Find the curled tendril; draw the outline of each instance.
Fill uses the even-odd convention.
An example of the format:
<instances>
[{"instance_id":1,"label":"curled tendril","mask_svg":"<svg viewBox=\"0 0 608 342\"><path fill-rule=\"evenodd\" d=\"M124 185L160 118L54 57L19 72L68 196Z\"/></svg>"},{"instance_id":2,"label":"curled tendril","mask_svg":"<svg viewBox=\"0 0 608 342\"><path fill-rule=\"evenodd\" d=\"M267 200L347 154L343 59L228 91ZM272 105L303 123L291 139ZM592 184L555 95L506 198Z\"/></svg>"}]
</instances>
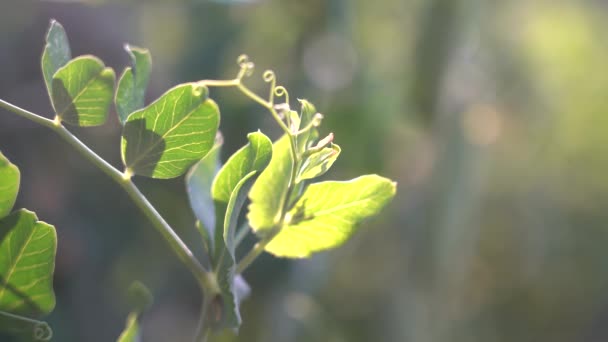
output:
<instances>
[{"instance_id":1,"label":"curled tendril","mask_svg":"<svg viewBox=\"0 0 608 342\"><path fill-rule=\"evenodd\" d=\"M263 80L268 83L270 82L274 82L276 79L275 73L271 70L266 70L263 74Z\"/></svg>"},{"instance_id":2,"label":"curled tendril","mask_svg":"<svg viewBox=\"0 0 608 342\"><path fill-rule=\"evenodd\" d=\"M273 70L266 70L263 74L263 79L266 83L270 83L269 99L269 103L272 104L274 103L274 90L276 86L276 76Z\"/></svg>"},{"instance_id":3,"label":"curled tendril","mask_svg":"<svg viewBox=\"0 0 608 342\"><path fill-rule=\"evenodd\" d=\"M50 327L46 322L37 322L34 327L33 334L35 341L50 341L53 335L52 329Z\"/></svg>"},{"instance_id":4,"label":"curled tendril","mask_svg":"<svg viewBox=\"0 0 608 342\"><path fill-rule=\"evenodd\" d=\"M249 57L245 54L241 54L243 55L238 56L237 60L237 64L242 68L246 66L246 64L250 62L249 59Z\"/></svg>"},{"instance_id":5,"label":"curled tendril","mask_svg":"<svg viewBox=\"0 0 608 342\"><path fill-rule=\"evenodd\" d=\"M285 105L286 103L289 107L289 94L285 87L281 86L275 86L273 90L274 95L278 97L284 97L285 99Z\"/></svg>"},{"instance_id":6,"label":"curled tendril","mask_svg":"<svg viewBox=\"0 0 608 342\"><path fill-rule=\"evenodd\" d=\"M244 54L241 54L237 59L237 64L239 65L240 69L238 76L239 79L243 77L243 76L247 76L248 77L252 75L255 67L254 63L250 61L248 56Z\"/></svg>"}]
</instances>

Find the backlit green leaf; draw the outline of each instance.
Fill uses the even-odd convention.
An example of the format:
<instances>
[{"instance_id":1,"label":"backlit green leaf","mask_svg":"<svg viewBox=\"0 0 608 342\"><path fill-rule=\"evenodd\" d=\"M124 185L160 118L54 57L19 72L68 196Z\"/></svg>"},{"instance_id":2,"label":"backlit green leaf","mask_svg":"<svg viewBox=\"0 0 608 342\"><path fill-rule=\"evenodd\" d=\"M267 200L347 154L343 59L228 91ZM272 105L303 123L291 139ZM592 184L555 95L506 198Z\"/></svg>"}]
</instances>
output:
<instances>
[{"instance_id":1,"label":"backlit green leaf","mask_svg":"<svg viewBox=\"0 0 608 342\"><path fill-rule=\"evenodd\" d=\"M261 235L276 227L279 223L281 219L281 213L284 206L286 198L293 165L293 159L291 155L289 137L285 135L273 144L273 151L272 158L267 168L262 173L252 187L249 196L251 200L247 217L250 225L254 231Z\"/></svg>"},{"instance_id":2,"label":"backlit green leaf","mask_svg":"<svg viewBox=\"0 0 608 342\"><path fill-rule=\"evenodd\" d=\"M303 180L315 178L324 174L333 164L338 157L341 151L340 147L336 144L332 144L332 147L326 147L317 152L313 153L303 161L296 178L296 184Z\"/></svg>"},{"instance_id":3,"label":"backlit green leaf","mask_svg":"<svg viewBox=\"0 0 608 342\"><path fill-rule=\"evenodd\" d=\"M258 174L269 164L272 154L272 141L259 131L248 135L249 143L232 155L218 173L212 186L212 195L215 202L217 216L222 219L216 223L215 241L218 264L216 265L218 280L222 294L224 309L224 321L226 326L237 329L241 322L239 311L240 298L235 279L235 232L239 214L249 191Z\"/></svg>"},{"instance_id":4,"label":"backlit green leaf","mask_svg":"<svg viewBox=\"0 0 608 342\"><path fill-rule=\"evenodd\" d=\"M366 218L377 214L394 196L396 189L395 183L388 179L375 175L368 175L344 182L330 181L310 185L295 205L286 216L284 226L278 234L266 247L266 251L277 256L297 258L307 257L316 252L334 248L340 245L353 235L359 223Z\"/></svg>"},{"instance_id":5,"label":"backlit green leaf","mask_svg":"<svg viewBox=\"0 0 608 342\"><path fill-rule=\"evenodd\" d=\"M14 212L0 221L0 310L21 315L44 315L50 313L56 304L52 284L55 263L56 243L56 235L54 227L43 222L38 221L36 215L32 212L23 209Z\"/></svg>"},{"instance_id":6,"label":"backlit green leaf","mask_svg":"<svg viewBox=\"0 0 608 342\"><path fill-rule=\"evenodd\" d=\"M132 46L126 45L125 48L131 59L132 66L125 69L118 82L115 99L116 109L120 123L124 125L129 114L144 107L144 101L145 93L149 80L151 64L151 56L148 50Z\"/></svg>"},{"instance_id":7,"label":"backlit green leaf","mask_svg":"<svg viewBox=\"0 0 608 342\"><path fill-rule=\"evenodd\" d=\"M57 116L64 122L78 126L97 126L102 124L106 121L109 107L113 99L115 75L113 70L105 66L102 61L93 56L81 56L72 60L58 70L53 76L52 83L51 99Z\"/></svg>"},{"instance_id":8,"label":"backlit green leaf","mask_svg":"<svg viewBox=\"0 0 608 342\"><path fill-rule=\"evenodd\" d=\"M306 100L301 99L303 100L299 100L301 104L300 124L299 125L300 128L305 127L312 121L314 116L316 113L316 108L311 103ZM308 131L301 134L296 137L297 141L298 150L301 154L317 137L318 133L316 128L313 128Z\"/></svg>"},{"instance_id":9,"label":"backlit green leaf","mask_svg":"<svg viewBox=\"0 0 608 342\"><path fill-rule=\"evenodd\" d=\"M18 168L14 165L0 152L0 219L8 215L11 211L15 202L18 193L20 182L20 173Z\"/></svg>"},{"instance_id":10,"label":"backlit green leaf","mask_svg":"<svg viewBox=\"0 0 608 342\"><path fill-rule=\"evenodd\" d=\"M49 95L52 93L52 83L53 75L71 59L71 53L67 36L65 31L61 24L54 20L51 20L46 39L46 44L42 55L41 62L43 76Z\"/></svg>"},{"instance_id":11,"label":"backlit green leaf","mask_svg":"<svg viewBox=\"0 0 608 342\"><path fill-rule=\"evenodd\" d=\"M227 203L229 200L237 183L246 175L252 171L260 171L264 169L270 161L272 154L272 141L261 132L254 132L247 135L249 143L245 146L233 154L219 172L214 180L212 190L214 200Z\"/></svg>"},{"instance_id":12,"label":"backlit green leaf","mask_svg":"<svg viewBox=\"0 0 608 342\"><path fill-rule=\"evenodd\" d=\"M125 166L133 173L154 178L166 179L180 176L191 166L205 156L212 147L219 123L219 110L215 102L207 97L207 88L197 83L186 83L172 88L147 107L131 114L126 121L122 137L122 156Z\"/></svg>"}]
</instances>

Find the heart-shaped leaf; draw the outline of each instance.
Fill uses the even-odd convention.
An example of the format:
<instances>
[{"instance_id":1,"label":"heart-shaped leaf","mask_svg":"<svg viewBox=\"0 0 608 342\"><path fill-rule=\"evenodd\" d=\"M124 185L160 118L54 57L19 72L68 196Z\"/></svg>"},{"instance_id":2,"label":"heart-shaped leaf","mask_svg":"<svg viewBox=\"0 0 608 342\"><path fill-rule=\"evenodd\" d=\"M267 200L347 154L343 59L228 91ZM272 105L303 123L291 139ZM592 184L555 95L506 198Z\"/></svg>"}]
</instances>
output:
<instances>
[{"instance_id":1,"label":"heart-shaped leaf","mask_svg":"<svg viewBox=\"0 0 608 342\"><path fill-rule=\"evenodd\" d=\"M266 246L265 250L277 256L296 258L308 257L313 253L337 247L353 235L358 224L364 219L377 214L394 196L396 189L396 184L390 180L376 175L367 175L345 182L329 181L310 185L292 209L287 214L282 229L272 241Z\"/></svg>"},{"instance_id":2,"label":"heart-shaped leaf","mask_svg":"<svg viewBox=\"0 0 608 342\"><path fill-rule=\"evenodd\" d=\"M53 76L51 98L56 115L63 121L72 125L87 127L101 125L106 121L109 108L113 98L115 77L114 71L104 65L102 61L95 57L87 55L75 58L59 69Z\"/></svg>"},{"instance_id":3,"label":"heart-shaped leaf","mask_svg":"<svg viewBox=\"0 0 608 342\"><path fill-rule=\"evenodd\" d=\"M281 214L286 200L291 174L293 167L293 160L290 149L289 137L285 135L273 144L273 152L271 160L267 168L262 173L252 187L249 196L251 200L247 217L250 225L254 231L261 235L277 227L281 219Z\"/></svg>"},{"instance_id":4,"label":"heart-shaped leaf","mask_svg":"<svg viewBox=\"0 0 608 342\"><path fill-rule=\"evenodd\" d=\"M20 173L18 168L14 165L0 152L0 219L8 215L11 211L15 202L18 193L20 182Z\"/></svg>"},{"instance_id":5,"label":"heart-shaped leaf","mask_svg":"<svg viewBox=\"0 0 608 342\"><path fill-rule=\"evenodd\" d=\"M144 98L150 75L151 62L151 56L148 50L128 45L125 48L131 59L132 66L126 68L119 79L115 97L116 111L120 122L123 126L129 114L144 107Z\"/></svg>"},{"instance_id":6,"label":"heart-shaped leaf","mask_svg":"<svg viewBox=\"0 0 608 342\"><path fill-rule=\"evenodd\" d=\"M52 93L52 82L53 76L58 70L69 62L71 58L71 52L67 36L65 31L61 24L54 20L51 20L46 39L46 44L41 59L41 65L44 79L49 95Z\"/></svg>"},{"instance_id":7,"label":"heart-shaped leaf","mask_svg":"<svg viewBox=\"0 0 608 342\"><path fill-rule=\"evenodd\" d=\"M332 144L332 146L323 148L319 151L313 153L304 159L296 177L296 184L303 180L315 178L322 175L328 171L338 157L341 151L340 147L336 144Z\"/></svg>"},{"instance_id":8,"label":"heart-shaped leaf","mask_svg":"<svg viewBox=\"0 0 608 342\"><path fill-rule=\"evenodd\" d=\"M122 155L123 161L128 170L139 175L162 179L174 178L183 174L187 169L206 155L212 148L219 123L219 110L215 102L207 97L207 88L197 83L186 83L172 88L150 105L129 115L123 130L122 141Z\"/></svg>"},{"instance_id":9,"label":"heart-shaped leaf","mask_svg":"<svg viewBox=\"0 0 608 342\"><path fill-rule=\"evenodd\" d=\"M55 306L55 297L52 284L55 261L56 245L56 235L54 227L38 220L33 212L22 209L14 212L0 221L0 276L0 310L21 315L35 316L49 314Z\"/></svg>"}]
</instances>

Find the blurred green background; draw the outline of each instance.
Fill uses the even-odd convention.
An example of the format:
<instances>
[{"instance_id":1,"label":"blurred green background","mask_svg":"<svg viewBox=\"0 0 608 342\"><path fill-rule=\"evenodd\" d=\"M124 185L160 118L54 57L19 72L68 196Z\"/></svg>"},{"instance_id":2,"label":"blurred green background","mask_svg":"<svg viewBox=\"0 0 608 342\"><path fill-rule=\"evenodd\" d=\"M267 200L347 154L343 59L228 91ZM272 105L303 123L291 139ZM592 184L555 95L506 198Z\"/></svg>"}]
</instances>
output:
<instances>
[{"instance_id":1,"label":"blurred green background","mask_svg":"<svg viewBox=\"0 0 608 342\"><path fill-rule=\"evenodd\" d=\"M34 112L51 115L38 63L49 19L58 19L67 29L74 55L94 53L119 72L129 63L123 42L150 48L154 64L148 102L177 83L208 78L232 78L237 73L236 56L247 52L258 70L248 83L260 92L267 92L260 74L271 67L294 98L308 98L325 116L322 133L334 132L344 152L326 179L348 179L364 173L379 173L399 182L397 197L380 216L367 222L345 247L304 260L286 261L265 255L244 273L254 292L242 306L244 321L239 338L226 333L220 341L314 341L341 342L386 341L422 342L433 341L608 341L608 209L608 2L597 0L482 1L476 0L148 1L0 1L0 97ZM27 207L57 227L59 243L55 281L57 308L48 319L55 331L54 341L113 341L119 334L128 310L125 298L129 284L138 278L155 294L155 304L143 319L144 341L189 341L195 329L200 300L195 281L118 186L51 132L3 110L0 114L0 150L22 170L22 189L16 207ZM260 129L275 138L280 133L268 114L234 90L211 90L222 111L221 129L226 139L224 159L246 142L245 133ZM135 181L192 248L200 252L182 178L165 182L139 178ZM114 115L104 127L71 130L114 166L121 166L119 150L120 127Z\"/></svg>"}]
</instances>

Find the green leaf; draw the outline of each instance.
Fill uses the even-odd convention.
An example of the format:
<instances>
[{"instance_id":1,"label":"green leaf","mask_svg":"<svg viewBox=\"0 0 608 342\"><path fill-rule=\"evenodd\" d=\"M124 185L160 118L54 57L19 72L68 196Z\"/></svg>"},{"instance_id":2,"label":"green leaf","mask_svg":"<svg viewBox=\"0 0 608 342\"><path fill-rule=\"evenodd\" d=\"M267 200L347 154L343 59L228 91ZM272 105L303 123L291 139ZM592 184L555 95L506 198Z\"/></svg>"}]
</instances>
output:
<instances>
[{"instance_id":1,"label":"green leaf","mask_svg":"<svg viewBox=\"0 0 608 342\"><path fill-rule=\"evenodd\" d=\"M130 285L128 292L130 305L133 307L132 311L128 316L126 321L125 328L117 340L117 342L132 342L141 341L141 335L139 321L139 317L143 311L147 309L151 304L153 300L152 295L147 287L143 283L136 281Z\"/></svg>"},{"instance_id":2,"label":"green leaf","mask_svg":"<svg viewBox=\"0 0 608 342\"><path fill-rule=\"evenodd\" d=\"M304 160L296 178L296 184L303 180L315 178L322 175L328 171L338 157L342 149L336 144L332 144L332 147L326 147L317 152L313 153Z\"/></svg>"},{"instance_id":3,"label":"green leaf","mask_svg":"<svg viewBox=\"0 0 608 342\"><path fill-rule=\"evenodd\" d=\"M149 80L151 65L151 56L148 50L132 46L124 45L131 59L132 66L126 68L119 79L115 99L116 109L120 123L124 125L129 114L144 107L144 101L145 93Z\"/></svg>"},{"instance_id":4,"label":"green leaf","mask_svg":"<svg viewBox=\"0 0 608 342\"><path fill-rule=\"evenodd\" d=\"M187 169L206 155L212 147L219 123L219 110L215 102L207 97L207 88L197 83L186 83L172 88L147 107L129 115L123 130L122 141L122 156L125 166L132 172L139 175L162 179L174 178L183 174Z\"/></svg>"},{"instance_id":5,"label":"green leaf","mask_svg":"<svg viewBox=\"0 0 608 342\"><path fill-rule=\"evenodd\" d=\"M368 175L344 182L330 181L310 185L295 205L286 216L284 226L274 239L265 248L268 252L278 256L296 258L308 257L313 253L334 248L340 245L355 233L357 225L364 219L377 214L394 197L396 190L396 184L390 180L376 175Z\"/></svg>"},{"instance_id":6,"label":"green leaf","mask_svg":"<svg viewBox=\"0 0 608 342\"><path fill-rule=\"evenodd\" d=\"M71 52L67 36L65 31L61 24L54 20L51 20L46 39L46 43L41 60L41 65L44 79L49 95L52 93L52 83L53 75L71 59Z\"/></svg>"},{"instance_id":7,"label":"green leaf","mask_svg":"<svg viewBox=\"0 0 608 342\"><path fill-rule=\"evenodd\" d=\"M269 138L260 132L254 132L247 135L249 143L231 156L226 163L218 173L212 185L212 192L214 200L227 203L229 200L237 184L241 180L252 171L261 171L268 165L271 159L273 147Z\"/></svg>"},{"instance_id":8,"label":"green leaf","mask_svg":"<svg viewBox=\"0 0 608 342\"><path fill-rule=\"evenodd\" d=\"M134 281L130 286L128 290L128 301L134 312L140 313L146 310L151 306L153 301L153 297L150 291L144 284L139 281Z\"/></svg>"},{"instance_id":9,"label":"green leaf","mask_svg":"<svg viewBox=\"0 0 608 342\"><path fill-rule=\"evenodd\" d=\"M101 125L106 121L109 108L113 97L115 77L113 69L105 66L102 61L95 57L86 55L75 58L59 69L53 76L52 83L51 99L57 116L64 122L74 125L84 127Z\"/></svg>"},{"instance_id":10,"label":"green leaf","mask_svg":"<svg viewBox=\"0 0 608 342\"><path fill-rule=\"evenodd\" d=\"M285 135L273 144L273 153L272 158L267 168L262 173L252 187L249 196L251 201L247 217L252 228L256 233L263 235L276 227L280 223L282 210L285 204L287 194L293 165L293 160L290 149L289 137Z\"/></svg>"},{"instance_id":11,"label":"green leaf","mask_svg":"<svg viewBox=\"0 0 608 342\"><path fill-rule=\"evenodd\" d=\"M218 173L212 185L212 194L216 207L216 212L221 219L216 222L215 242L216 246L217 261L216 270L224 304L223 313L224 325L237 329L241 322L239 310L239 304L243 294L239 294L235 278L235 232L239 214L249 191L258 174L269 164L272 154L272 143L269 138L260 132L248 133L249 143L232 155ZM241 283L246 284L241 278Z\"/></svg>"},{"instance_id":12,"label":"green leaf","mask_svg":"<svg viewBox=\"0 0 608 342\"><path fill-rule=\"evenodd\" d=\"M44 315L50 313L56 304L52 284L55 263L56 243L56 235L54 227L43 222L38 221L36 215L32 212L22 209L11 214L0 221L0 271L0 310L21 315Z\"/></svg>"},{"instance_id":13,"label":"green leaf","mask_svg":"<svg viewBox=\"0 0 608 342\"><path fill-rule=\"evenodd\" d=\"M191 206L195 215L205 231L203 238L212 253L213 248L210 242L213 241L214 229L216 223L214 204L211 194L211 189L213 181L220 168L221 164L219 159L223 141L220 134L217 134L214 145L207 155L191 168L186 177L186 187Z\"/></svg>"},{"instance_id":14,"label":"green leaf","mask_svg":"<svg viewBox=\"0 0 608 342\"><path fill-rule=\"evenodd\" d=\"M316 113L316 108L311 103L306 100L301 99L303 100L299 100L301 104L300 124L299 125L300 128L307 126L313 119L313 118ZM296 137L298 150L300 153L304 152L309 145L318 137L318 133L316 128L313 128L308 131L302 133Z\"/></svg>"},{"instance_id":15,"label":"green leaf","mask_svg":"<svg viewBox=\"0 0 608 342\"><path fill-rule=\"evenodd\" d=\"M0 219L8 215L11 211L15 202L18 193L20 182L20 173L18 168L14 165L0 152Z\"/></svg>"},{"instance_id":16,"label":"green leaf","mask_svg":"<svg viewBox=\"0 0 608 342\"><path fill-rule=\"evenodd\" d=\"M141 341L140 328L138 320L138 314L133 312L128 315L125 328L117 340L117 342L136 342Z\"/></svg>"}]
</instances>

